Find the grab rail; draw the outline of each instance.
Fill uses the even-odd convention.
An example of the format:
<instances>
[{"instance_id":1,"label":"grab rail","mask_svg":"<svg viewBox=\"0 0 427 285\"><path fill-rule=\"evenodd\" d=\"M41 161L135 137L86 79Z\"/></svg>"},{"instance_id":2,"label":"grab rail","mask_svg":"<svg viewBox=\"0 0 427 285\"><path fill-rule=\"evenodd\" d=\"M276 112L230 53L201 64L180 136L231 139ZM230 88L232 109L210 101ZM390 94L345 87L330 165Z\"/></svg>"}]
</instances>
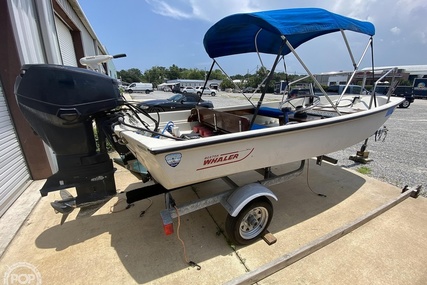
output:
<instances>
[{"instance_id":1,"label":"grab rail","mask_svg":"<svg viewBox=\"0 0 427 285\"><path fill-rule=\"evenodd\" d=\"M393 72L392 82L391 82L390 86L393 86L393 83L394 85L396 80L395 76L396 72L397 74L398 68L396 67L390 69L384 74L376 81L372 90L373 90L373 94L372 94L369 106L369 110L370 108L371 110L372 104L376 98L376 96L375 91L378 84L380 82L388 75L392 72ZM387 102L389 102L390 101L391 91L392 88L390 88L387 93L388 99L387 97Z\"/></svg>"}]
</instances>

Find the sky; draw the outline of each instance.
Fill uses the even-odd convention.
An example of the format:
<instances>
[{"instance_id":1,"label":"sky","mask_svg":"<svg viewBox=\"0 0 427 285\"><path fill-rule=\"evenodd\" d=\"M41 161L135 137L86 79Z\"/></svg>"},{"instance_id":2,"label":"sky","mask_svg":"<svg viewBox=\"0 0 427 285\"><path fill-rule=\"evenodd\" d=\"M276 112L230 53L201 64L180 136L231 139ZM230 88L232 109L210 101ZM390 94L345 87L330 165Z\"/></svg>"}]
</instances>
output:
<instances>
[{"instance_id":1,"label":"sky","mask_svg":"<svg viewBox=\"0 0 427 285\"><path fill-rule=\"evenodd\" d=\"M193 68L208 70L213 62L206 53L203 44L203 36L213 24L230 14L289 8L318 7L345 16L371 22L375 25L376 33L374 37L374 66L427 65L427 1L422 0L267 0L111 0L78 0L83 11L100 41L111 55L125 53L127 57L113 60L117 70L137 68L143 72L155 66L169 67L173 65L183 68ZM321 37L300 46L297 51L310 70L314 73L352 70L352 65L342 38L338 32L334 34ZM217 61L228 75L253 73L263 64L270 70L273 56L261 55L262 63L255 54L220 57ZM358 61L369 40L366 36L351 32L346 34L354 53L356 61ZM291 74L307 74L294 57L289 55L285 57L286 71ZM367 59L360 62L360 68L371 67L371 57L369 53ZM282 63L276 71L285 71L285 67Z\"/></svg>"}]
</instances>

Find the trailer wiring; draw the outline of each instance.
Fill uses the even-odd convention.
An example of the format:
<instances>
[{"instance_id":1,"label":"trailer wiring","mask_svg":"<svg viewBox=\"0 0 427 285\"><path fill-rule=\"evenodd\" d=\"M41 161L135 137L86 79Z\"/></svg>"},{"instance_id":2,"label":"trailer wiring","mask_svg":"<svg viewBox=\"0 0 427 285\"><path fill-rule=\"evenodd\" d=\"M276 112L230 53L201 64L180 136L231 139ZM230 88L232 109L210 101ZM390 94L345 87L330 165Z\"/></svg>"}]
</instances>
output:
<instances>
[{"instance_id":1,"label":"trailer wiring","mask_svg":"<svg viewBox=\"0 0 427 285\"><path fill-rule=\"evenodd\" d=\"M126 200L125 198L119 198L118 201L111 206L110 207L110 213L118 213L126 210L134 206L134 203L126 204L128 205L124 208L119 210L114 210L114 208ZM141 212L139 216L140 217L142 217L148 210L151 206L152 206L153 202L150 198L145 199L149 201L149 205L143 210Z\"/></svg>"},{"instance_id":2,"label":"trailer wiring","mask_svg":"<svg viewBox=\"0 0 427 285\"><path fill-rule=\"evenodd\" d=\"M114 210L114 208L123 202L127 200L123 198L120 199L118 199L118 201L111 206L110 207L110 213L118 213L128 209L134 206L133 202L132 204L128 204L125 208L118 210Z\"/></svg>"},{"instance_id":3,"label":"trailer wiring","mask_svg":"<svg viewBox=\"0 0 427 285\"><path fill-rule=\"evenodd\" d=\"M307 186L311 192L317 195L317 196L324 197L325 197L326 199L327 195L320 193L314 191L311 187L309 181L309 171L310 161L308 158L307 163L306 180Z\"/></svg>"},{"instance_id":4,"label":"trailer wiring","mask_svg":"<svg viewBox=\"0 0 427 285\"><path fill-rule=\"evenodd\" d=\"M180 218L179 211L176 205L174 205L175 210L177 215L177 219L178 223L177 228L177 239L181 242L183 250L183 255L184 261L190 266L195 267L198 269L196 270L201 270L201 266L196 263L193 261L189 260L186 250L185 242L181 239L180 234L180 228L181 222Z\"/></svg>"},{"instance_id":5,"label":"trailer wiring","mask_svg":"<svg viewBox=\"0 0 427 285\"><path fill-rule=\"evenodd\" d=\"M146 210L142 210L140 213L139 217L143 217L143 216L153 204L153 201L149 198L145 199L147 200L151 203L144 209Z\"/></svg>"}]
</instances>

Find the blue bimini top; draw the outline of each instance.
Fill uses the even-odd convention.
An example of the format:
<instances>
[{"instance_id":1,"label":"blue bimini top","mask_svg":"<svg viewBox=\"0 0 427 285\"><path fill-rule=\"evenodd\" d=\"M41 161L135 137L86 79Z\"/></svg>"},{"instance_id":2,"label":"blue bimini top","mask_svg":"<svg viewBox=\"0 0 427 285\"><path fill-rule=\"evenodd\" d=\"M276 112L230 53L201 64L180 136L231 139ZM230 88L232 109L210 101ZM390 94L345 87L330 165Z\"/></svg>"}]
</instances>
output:
<instances>
[{"instance_id":1,"label":"blue bimini top","mask_svg":"<svg viewBox=\"0 0 427 285\"><path fill-rule=\"evenodd\" d=\"M361 21L343 16L318 8L297 8L295 9L289 9L237 14L226 17L216 23L206 32L203 42L206 51L211 58L244 53L257 52L277 55L283 42L282 36L285 36L292 46L294 48L316 37L341 30L348 30L372 36L376 33L373 23ZM290 53L290 49L285 45L280 53L283 55Z\"/></svg>"}]
</instances>

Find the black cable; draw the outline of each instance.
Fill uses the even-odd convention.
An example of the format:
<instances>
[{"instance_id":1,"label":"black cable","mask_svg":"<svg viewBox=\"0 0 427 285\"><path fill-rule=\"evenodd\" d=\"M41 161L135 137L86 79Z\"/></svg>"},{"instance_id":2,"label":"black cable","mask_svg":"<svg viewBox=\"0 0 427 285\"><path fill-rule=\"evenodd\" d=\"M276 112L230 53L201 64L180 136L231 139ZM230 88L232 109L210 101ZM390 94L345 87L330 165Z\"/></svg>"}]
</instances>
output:
<instances>
[{"instance_id":1,"label":"black cable","mask_svg":"<svg viewBox=\"0 0 427 285\"><path fill-rule=\"evenodd\" d=\"M328 197L324 194L315 192L311 187L309 183L309 162L311 161L307 160L307 169L306 182L308 187L310 191L318 196L323 197Z\"/></svg>"},{"instance_id":2,"label":"black cable","mask_svg":"<svg viewBox=\"0 0 427 285\"><path fill-rule=\"evenodd\" d=\"M137 105L129 104L125 104L134 114L138 120L139 121L146 127L149 128L149 125L138 116L138 112L137 112L138 110L140 114L141 113L145 116L151 119L155 125L155 126L154 130L156 131L158 129L160 117L158 113L158 120L154 119L150 114L143 109L141 108Z\"/></svg>"},{"instance_id":3,"label":"black cable","mask_svg":"<svg viewBox=\"0 0 427 285\"><path fill-rule=\"evenodd\" d=\"M185 139L174 137L168 136L158 132L152 131L150 129L146 129L139 127L134 126L126 123L125 122L121 122L121 124L126 126L140 130L140 131L149 132L149 133L164 137L173 139L178 141L182 141Z\"/></svg>"}]
</instances>

